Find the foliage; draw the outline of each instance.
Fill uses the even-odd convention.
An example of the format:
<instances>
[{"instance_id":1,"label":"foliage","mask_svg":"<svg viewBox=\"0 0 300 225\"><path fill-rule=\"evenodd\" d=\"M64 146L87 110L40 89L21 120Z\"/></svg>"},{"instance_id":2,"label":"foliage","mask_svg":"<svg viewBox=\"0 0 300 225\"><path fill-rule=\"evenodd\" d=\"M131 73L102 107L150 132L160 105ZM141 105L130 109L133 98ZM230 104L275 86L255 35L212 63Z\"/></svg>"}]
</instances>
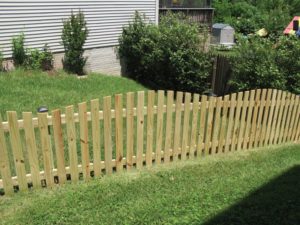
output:
<instances>
[{"instance_id":1,"label":"foliage","mask_svg":"<svg viewBox=\"0 0 300 225\"><path fill-rule=\"evenodd\" d=\"M134 22L124 29L120 39L119 56L125 61L128 76L141 82L157 88L168 89L183 91L196 92L200 93L207 89L208 85L206 81L209 75L211 67L210 55L204 52L204 42L206 37L204 32L200 35L198 26L189 22L182 14L169 14L161 19L159 27L150 23L146 23L144 18L136 12Z\"/></svg>"},{"instance_id":2,"label":"foliage","mask_svg":"<svg viewBox=\"0 0 300 225\"><path fill-rule=\"evenodd\" d=\"M297 94L300 94L300 64L299 60L300 54L300 49L299 40L295 37L282 37L277 41L275 42L269 39L265 39L255 36L244 39L240 38L238 45L235 50L237 55L231 60L233 73L230 83L234 90L248 90L258 88L275 88L284 90L288 90Z\"/></svg>"},{"instance_id":3,"label":"foliage","mask_svg":"<svg viewBox=\"0 0 300 225\"><path fill-rule=\"evenodd\" d=\"M299 144L268 149L262 149L254 151L243 151L227 155L200 158L192 161L181 161L173 165L163 166L142 172L134 172L95 179L87 183L67 184L53 190L45 189L33 191L24 194L20 193L12 197L1 197L0 204L0 216L2 225L23 224L39 225L62 224L66 225L73 224L126 224L130 225L139 224L164 224L185 225L189 224L208 225L237 225L270 224L275 225L298 224L300 207L299 202L299 163L300 159Z\"/></svg>"},{"instance_id":4,"label":"foliage","mask_svg":"<svg viewBox=\"0 0 300 225\"><path fill-rule=\"evenodd\" d=\"M26 64L26 68L31 69L37 70L40 69L44 71L51 70L53 69L53 55L47 45L45 45L42 51L40 51L37 49L35 49L29 50L29 54L27 58Z\"/></svg>"},{"instance_id":5,"label":"foliage","mask_svg":"<svg viewBox=\"0 0 300 225\"><path fill-rule=\"evenodd\" d=\"M63 66L66 71L70 73L74 73L79 75L83 75L84 73L83 69L86 63L87 59L83 55L84 51L83 46L84 45L88 35L88 31L87 24L84 17L83 13L79 11L75 16L72 11L70 18L64 21L63 22L62 39L62 43L64 47L65 51L65 55L63 61Z\"/></svg>"},{"instance_id":6,"label":"foliage","mask_svg":"<svg viewBox=\"0 0 300 225\"><path fill-rule=\"evenodd\" d=\"M12 56L15 67L24 66L27 58L26 51L25 47L24 46L25 37L24 33L22 33L16 37L15 36L12 40Z\"/></svg>"},{"instance_id":7,"label":"foliage","mask_svg":"<svg viewBox=\"0 0 300 225\"><path fill-rule=\"evenodd\" d=\"M260 1L252 0L213 0L213 6L215 9L215 22L222 22L231 24L236 30L237 32L245 35L253 33L262 28L265 28L271 34L277 36L282 33L284 29L293 17L298 13L300 13L300 0L271 0L273 1L265 0Z\"/></svg>"},{"instance_id":8,"label":"foliage","mask_svg":"<svg viewBox=\"0 0 300 225\"><path fill-rule=\"evenodd\" d=\"M300 60L299 62L300 56L300 42L299 38L295 37L281 37L278 42L275 51L276 49L276 63L278 67L280 72L282 73L286 80L286 84L287 90L288 90L297 94L300 94Z\"/></svg>"}]
</instances>

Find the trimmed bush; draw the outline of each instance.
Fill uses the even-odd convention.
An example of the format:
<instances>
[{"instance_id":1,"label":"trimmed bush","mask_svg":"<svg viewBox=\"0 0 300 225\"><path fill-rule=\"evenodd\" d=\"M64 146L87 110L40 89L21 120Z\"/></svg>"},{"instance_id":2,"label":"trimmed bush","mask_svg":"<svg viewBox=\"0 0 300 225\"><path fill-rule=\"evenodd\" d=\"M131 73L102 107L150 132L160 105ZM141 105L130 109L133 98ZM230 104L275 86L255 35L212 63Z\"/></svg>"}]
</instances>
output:
<instances>
[{"instance_id":1,"label":"trimmed bush","mask_svg":"<svg viewBox=\"0 0 300 225\"><path fill-rule=\"evenodd\" d=\"M179 91L185 91L202 93L208 88L208 84L207 80L210 74L212 65L209 54L204 51L205 31L200 34L198 25L189 22L189 20L180 14L169 14L161 19L159 26L146 22L145 18L136 12L134 21L127 27L123 29L122 35L119 41L120 45L119 50L119 54L121 58L125 63L128 76L142 83L158 89L169 89Z\"/></svg>"},{"instance_id":2,"label":"trimmed bush","mask_svg":"<svg viewBox=\"0 0 300 225\"><path fill-rule=\"evenodd\" d=\"M88 35L88 30L86 22L83 13L79 11L76 15L72 13L69 19L63 21L62 41L65 51L65 55L63 61L63 66L65 71L69 73L74 73L79 75L83 75L84 73L83 69L86 63L86 58L82 56L84 52L83 45L84 45Z\"/></svg>"},{"instance_id":3,"label":"trimmed bush","mask_svg":"<svg viewBox=\"0 0 300 225\"><path fill-rule=\"evenodd\" d=\"M16 67L24 66L26 62L27 55L26 54L26 50L24 46L25 37L24 33L22 33L16 37L15 36L12 40L12 56L15 68Z\"/></svg>"}]
</instances>

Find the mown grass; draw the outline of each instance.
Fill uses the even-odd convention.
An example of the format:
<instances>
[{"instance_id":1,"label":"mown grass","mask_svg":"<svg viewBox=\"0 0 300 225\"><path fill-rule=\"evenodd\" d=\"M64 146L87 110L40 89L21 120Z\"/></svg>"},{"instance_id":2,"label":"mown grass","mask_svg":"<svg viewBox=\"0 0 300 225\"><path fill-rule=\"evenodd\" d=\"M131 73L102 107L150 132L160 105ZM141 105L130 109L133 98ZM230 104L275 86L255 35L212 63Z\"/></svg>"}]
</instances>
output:
<instances>
[{"instance_id":1,"label":"mown grass","mask_svg":"<svg viewBox=\"0 0 300 225\"><path fill-rule=\"evenodd\" d=\"M0 113L4 121L7 116L6 111L16 111L20 119L22 116L22 112L32 112L35 116L37 113L37 108L41 106L46 106L49 110L49 115L53 109L61 109L63 114L65 111L65 107L71 105L75 105L75 112L78 112L77 107L79 102L89 101L96 98L100 99L100 104L102 109L102 98L106 96L112 96L115 94L142 91L147 89L134 81L127 78L97 74L95 73L89 74L87 78L79 79L76 76L67 74L62 71L58 71L50 74L39 71L28 71L21 68L11 72L0 72ZM20 131L25 160L26 171L29 172L29 163L27 155L25 143L24 132ZM40 168L43 169L43 163L38 129L35 129L36 133L38 152L39 156ZM9 140L8 133L6 135L12 174L15 175L15 171L13 163L12 152ZM77 125L77 134L78 138L77 147L80 161L81 157L80 152L79 129ZM89 141L91 138L91 127L89 124ZM90 152L92 158L92 142L90 141ZM66 146L66 135L64 135L64 140ZM103 131L103 123L101 123L101 128ZM124 104L126 101L124 95ZM65 162L68 163L67 157ZM66 156L68 155L66 148ZM56 164L56 159L53 163ZM103 156L103 147L102 154Z\"/></svg>"},{"instance_id":2,"label":"mown grass","mask_svg":"<svg viewBox=\"0 0 300 225\"><path fill-rule=\"evenodd\" d=\"M39 71L28 71L21 69L20 69L7 73L0 73L0 112L3 118L6 119L6 111L17 111L20 118L22 112L32 112L36 114L37 108L40 106L47 106L50 111L59 108L63 110L65 106L72 105L77 106L78 103L91 100L97 98L101 99L103 97L119 93L134 92L142 90L146 90L146 88L139 84L129 79L120 77L109 76L97 74L91 74L85 79L79 79L73 75L68 75L60 71L52 75Z\"/></svg>"},{"instance_id":3,"label":"mown grass","mask_svg":"<svg viewBox=\"0 0 300 225\"><path fill-rule=\"evenodd\" d=\"M211 225L222 224L226 225L241 224L265 224L280 225L284 224L295 225L300 221L300 145L290 145L273 148L268 148L203 158L190 161L175 163L169 166L161 166L151 170L117 175L74 185L69 184L53 190L41 190L23 194L19 193L12 197L0 197L0 224L7 224L142 224L200 224Z\"/></svg>"}]
</instances>

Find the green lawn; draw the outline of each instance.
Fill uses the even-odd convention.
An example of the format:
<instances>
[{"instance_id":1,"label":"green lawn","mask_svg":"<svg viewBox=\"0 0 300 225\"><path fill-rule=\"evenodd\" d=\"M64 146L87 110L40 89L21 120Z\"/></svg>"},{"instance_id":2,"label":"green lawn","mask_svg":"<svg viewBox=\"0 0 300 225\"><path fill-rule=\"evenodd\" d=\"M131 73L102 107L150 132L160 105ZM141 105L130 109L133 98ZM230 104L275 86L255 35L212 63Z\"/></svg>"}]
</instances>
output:
<instances>
[{"instance_id":1,"label":"green lawn","mask_svg":"<svg viewBox=\"0 0 300 225\"><path fill-rule=\"evenodd\" d=\"M27 71L21 69L8 73L0 73L0 112L3 117L6 118L6 111L17 111L20 118L21 112L28 111L36 112L39 106L46 106L51 110L64 107L72 104L76 105L83 101L89 101L89 100L119 93L125 93L130 91L135 92L141 90L146 90L146 88L129 79L125 78L95 74L90 74L87 79L78 79L72 75L67 75L62 72L57 73L55 77L39 71Z\"/></svg>"},{"instance_id":2,"label":"green lawn","mask_svg":"<svg viewBox=\"0 0 300 225\"><path fill-rule=\"evenodd\" d=\"M160 166L149 171L135 172L107 177L89 182L76 185L67 184L63 187L52 190L43 190L35 191L25 194L17 194L12 197L0 197L0 224L35 224L39 225L46 224L181 224L230 225L250 224L295 225L300 223L300 145L284 146L247 151L224 155L218 155L190 161L175 163L169 166Z\"/></svg>"}]
</instances>

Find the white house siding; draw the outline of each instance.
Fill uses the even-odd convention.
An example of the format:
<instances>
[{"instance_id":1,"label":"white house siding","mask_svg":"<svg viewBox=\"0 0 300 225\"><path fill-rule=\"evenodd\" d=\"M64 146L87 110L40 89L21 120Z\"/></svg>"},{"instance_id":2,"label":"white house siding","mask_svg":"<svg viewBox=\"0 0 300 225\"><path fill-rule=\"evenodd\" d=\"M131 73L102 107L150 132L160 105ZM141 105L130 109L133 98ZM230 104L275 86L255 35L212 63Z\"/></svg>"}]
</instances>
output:
<instances>
[{"instance_id":1,"label":"white house siding","mask_svg":"<svg viewBox=\"0 0 300 225\"><path fill-rule=\"evenodd\" d=\"M0 0L0 48L5 58L11 57L11 38L22 32L26 35L25 46L32 48L41 48L46 42L54 54L63 52L63 47L61 43L62 20L68 18L72 9L75 13L80 9L85 15L88 27L90 32L85 45L86 54L89 58L87 65L87 70L92 71L108 72L114 73L120 70L113 46L118 45L118 39L122 31L123 26L128 25L128 22L132 20L134 12L139 11L145 14L148 19L153 22L157 22L158 14L158 0L68 0ZM57 58L61 58L61 54L57 54ZM105 70L100 70L102 66ZM61 60L56 59L57 62Z\"/></svg>"}]
</instances>

